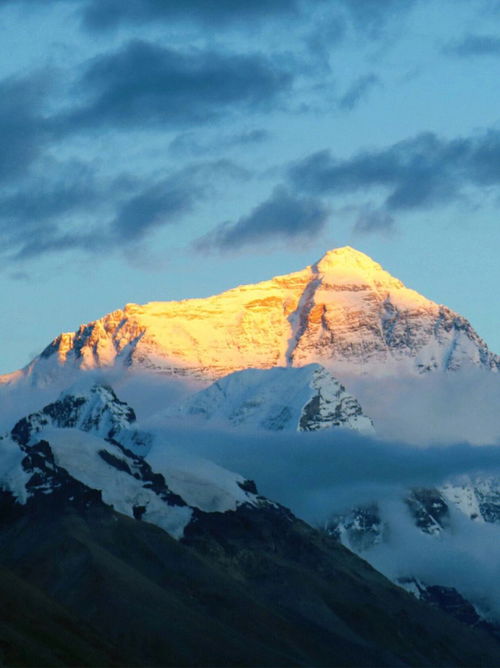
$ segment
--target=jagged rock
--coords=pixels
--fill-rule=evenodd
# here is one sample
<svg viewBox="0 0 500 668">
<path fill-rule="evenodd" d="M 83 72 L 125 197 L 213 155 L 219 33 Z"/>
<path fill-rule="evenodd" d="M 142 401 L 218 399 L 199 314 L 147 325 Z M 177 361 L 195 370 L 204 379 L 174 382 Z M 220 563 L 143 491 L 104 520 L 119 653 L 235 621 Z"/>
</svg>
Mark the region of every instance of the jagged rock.
<svg viewBox="0 0 500 668">
<path fill-rule="evenodd" d="M 119 443 L 124 447 L 142 455 L 146 454 L 151 446 L 151 436 L 145 432 L 141 432 L 133 428 L 133 424 L 136 420 L 135 411 L 124 402 L 119 400 L 110 385 L 95 384 L 83 389 L 74 386 L 63 392 L 57 401 L 46 406 L 40 411 L 18 421 L 11 432 L 13 438 L 22 444 L 27 444 L 34 435 L 47 427 L 66 428 L 73 428 L 92 433 L 105 439 Z"/>
<path fill-rule="evenodd" d="M 417 528 L 426 533 L 435 534 L 439 533 L 449 525 L 449 509 L 447 504 L 443 497 L 437 489 L 431 489 L 420 488 L 411 490 L 405 500 L 414 519 L 415 524 Z"/>
</svg>

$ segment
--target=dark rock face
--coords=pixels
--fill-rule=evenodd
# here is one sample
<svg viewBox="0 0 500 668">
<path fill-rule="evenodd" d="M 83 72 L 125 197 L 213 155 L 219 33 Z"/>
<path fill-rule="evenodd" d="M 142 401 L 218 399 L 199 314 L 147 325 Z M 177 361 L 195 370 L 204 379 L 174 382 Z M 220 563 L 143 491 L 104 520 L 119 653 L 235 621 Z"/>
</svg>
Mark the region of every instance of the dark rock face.
<svg viewBox="0 0 500 668">
<path fill-rule="evenodd" d="M 449 509 L 447 504 L 437 489 L 429 489 L 419 488 L 413 489 L 406 499 L 406 502 L 414 518 L 416 526 L 424 532 L 431 534 L 438 533 L 449 524 Z"/>
<path fill-rule="evenodd" d="M 300 431 L 316 431 L 323 428 L 326 424 L 329 428 L 346 426 L 353 418 L 363 416 L 363 411 L 358 401 L 353 397 L 340 398 L 341 393 L 346 391 L 341 384 L 340 389 L 338 402 L 330 402 L 323 397 L 320 393 L 314 397 L 304 406 L 303 413 L 300 420 L 299 427 Z"/>
<path fill-rule="evenodd" d="M 455 588 L 438 585 L 429 585 L 413 578 L 404 578 L 400 580 L 403 587 L 411 589 L 419 599 L 445 612 L 469 627 L 481 629 L 485 631 L 500 641 L 500 625 L 489 621 L 479 614 L 475 607 Z"/>
<path fill-rule="evenodd" d="M 377 504 L 370 504 L 370 505 L 357 507 L 345 515 L 334 516 L 328 523 L 328 532 L 336 539 L 360 553 L 369 549 L 383 540 L 384 534 L 387 530 L 381 519 L 379 510 Z"/>
<path fill-rule="evenodd" d="M 422 592 L 422 600 L 426 601 L 447 612 L 466 625 L 474 627 L 487 624 L 480 617 L 475 609 L 455 588 L 436 585 L 428 585 Z"/>
<path fill-rule="evenodd" d="M 500 503 L 494 503 L 486 501 L 481 503 L 480 504 L 480 511 L 483 518 L 488 522 L 496 523 L 500 522 Z"/>
<path fill-rule="evenodd" d="M 69 475 L 67 471 L 55 463 L 54 456 L 49 443 L 43 440 L 31 446 L 22 448 L 26 454 L 22 462 L 22 467 L 29 477 L 26 483 L 26 489 L 28 496 L 26 500 L 26 507 L 29 513 L 32 508 L 37 508 L 40 503 L 56 508 L 61 504 L 70 503 L 74 508 L 85 509 L 95 505 L 103 505 L 100 491 L 88 487 Z M 3 500 L 4 514 L 9 507 L 13 508 L 20 505 L 16 502 L 12 505 L 4 495 Z M 18 507 L 15 512 L 18 513 L 22 510 Z"/>
<path fill-rule="evenodd" d="M 239 484 L 238 485 L 242 490 L 247 492 L 253 494 L 257 495 L 258 493 L 257 487 L 255 482 L 252 480 L 246 480 L 242 482 L 237 483 Z"/>
</svg>

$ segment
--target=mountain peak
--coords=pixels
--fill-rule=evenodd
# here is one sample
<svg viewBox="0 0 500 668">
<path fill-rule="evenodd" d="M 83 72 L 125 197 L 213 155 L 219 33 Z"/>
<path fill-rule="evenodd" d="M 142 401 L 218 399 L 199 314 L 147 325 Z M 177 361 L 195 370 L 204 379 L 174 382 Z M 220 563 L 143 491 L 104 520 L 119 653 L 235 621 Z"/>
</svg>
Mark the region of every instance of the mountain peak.
<svg viewBox="0 0 500 668">
<path fill-rule="evenodd" d="M 58 337 L 22 372 L 25 377 L 42 384 L 67 367 L 85 370 L 114 366 L 129 370 L 133 368 L 204 381 L 213 380 L 242 369 L 321 364 L 340 379 L 360 374 L 382 375 L 422 373 L 433 370 L 453 370 L 470 365 L 498 371 L 500 359 L 491 352 L 464 318 L 408 288 L 364 253 L 346 246 L 328 251 L 318 262 L 300 271 L 252 285 L 241 286 L 212 297 L 174 302 L 151 302 L 142 306 L 133 305 L 82 327 L 73 334 Z M 13 381 L 12 376 L 0 378 L 0 384 Z"/>
<path fill-rule="evenodd" d="M 318 264 L 324 262 L 347 261 L 358 262 L 360 261 L 365 262 L 367 261 L 373 264 L 376 264 L 368 255 L 348 245 L 341 247 L 331 249 L 326 252 L 319 261 Z"/>
<path fill-rule="evenodd" d="M 372 271 L 382 272 L 384 271 L 380 264 L 371 259 L 368 255 L 349 246 L 345 246 L 327 251 L 315 265 L 321 273 L 327 271 L 334 269 L 335 270 L 356 269 L 364 271 Z"/>
<path fill-rule="evenodd" d="M 403 282 L 395 278 L 380 265 L 365 254 L 349 246 L 345 246 L 327 251 L 322 257 L 312 268 L 320 276 L 329 278 L 328 283 L 340 285 L 351 284 L 361 284 L 366 285 L 371 284 L 388 289 L 397 289 L 404 288 Z"/>
</svg>

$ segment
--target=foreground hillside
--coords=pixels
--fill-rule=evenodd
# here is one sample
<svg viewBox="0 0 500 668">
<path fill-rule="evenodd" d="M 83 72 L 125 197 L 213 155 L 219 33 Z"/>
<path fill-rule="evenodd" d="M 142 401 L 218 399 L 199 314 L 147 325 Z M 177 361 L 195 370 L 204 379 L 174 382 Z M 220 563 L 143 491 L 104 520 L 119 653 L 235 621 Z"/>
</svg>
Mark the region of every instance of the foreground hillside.
<svg viewBox="0 0 500 668">
<path fill-rule="evenodd" d="M 6 665 L 322 665 L 327 666 L 394 665 L 497 665 L 500 661 L 500 646 L 488 636 L 468 628 L 427 607 L 387 581 L 373 569 L 330 538 L 315 531 L 282 508 L 263 511 L 244 505 L 235 512 L 200 515 L 189 527 L 179 543 L 155 526 L 116 514 L 96 498 L 64 499 L 49 495 L 30 509 L 15 508 L 3 499 L 0 544 L 2 606 L 0 632 L 3 661 Z"/>
<path fill-rule="evenodd" d="M 18 421 L 0 440 L 0 589 L 3 603 L 0 614 L 0 645 L 5 665 L 151 665 L 386 666 L 403 665 L 492 665 L 500 663 L 500 646 L 495 637 L 476 631 L 427 606 L 390 582 L 325 532 L 319 532 L 294 516 L 288 509 L 260 495 L 254 482 L 213 464 L 197 468 L 189 458 L 173 467 L 166 459 L 159 470 L 144 457 L 150 446 L 150 436 L 136 428 L 134 411 L 116 396 L 110 387 L 95 385 L 87 389 L 64 393 L 57 401 Z"/>
</svg>

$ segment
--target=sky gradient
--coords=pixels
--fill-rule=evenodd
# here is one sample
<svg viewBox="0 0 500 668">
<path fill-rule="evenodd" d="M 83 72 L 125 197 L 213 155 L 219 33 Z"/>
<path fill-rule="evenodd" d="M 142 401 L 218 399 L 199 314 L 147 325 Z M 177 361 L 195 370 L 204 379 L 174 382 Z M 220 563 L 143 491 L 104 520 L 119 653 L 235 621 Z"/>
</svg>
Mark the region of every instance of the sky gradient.
<svg viewBox="0 0 500 668">
<path fill-rule="evenodd" d="M 0 15 L 3 31 L 0 49 L 0 224 L 4 302 L 0 343 L 0 373 L 22 367 L 61 331 L 70 331 L 127 303 L 204 296 L 241 284 L 297 270 L 317 260 L 328 249 L 349 244 L 370 255 L 409 286 L 465 315 L 494 351 L 500 352 L 499 306 L 500 178 L 500 2 L 493 0 L 261 0 L 52 0 L 3 0 Z"/>
</svg>

